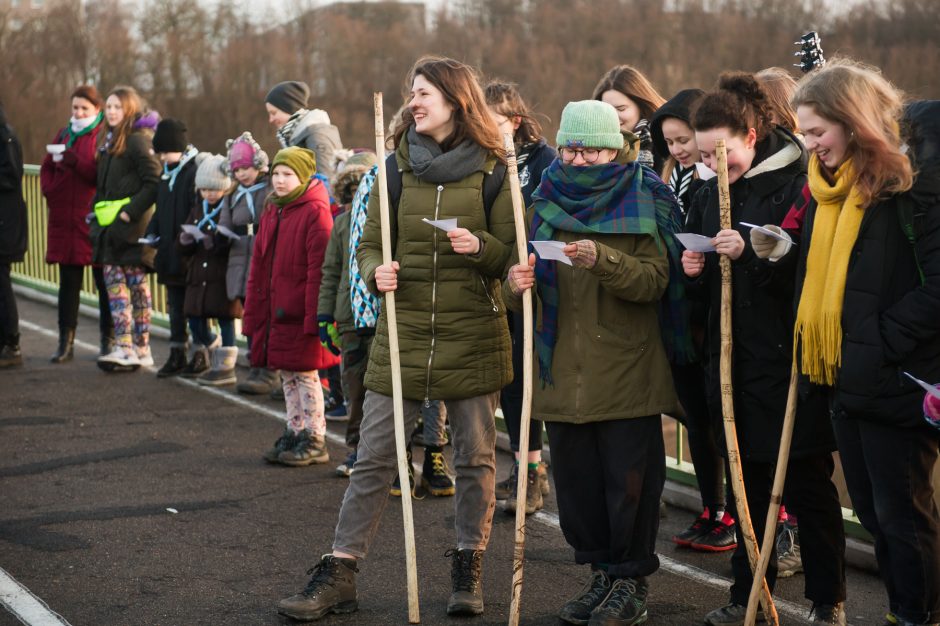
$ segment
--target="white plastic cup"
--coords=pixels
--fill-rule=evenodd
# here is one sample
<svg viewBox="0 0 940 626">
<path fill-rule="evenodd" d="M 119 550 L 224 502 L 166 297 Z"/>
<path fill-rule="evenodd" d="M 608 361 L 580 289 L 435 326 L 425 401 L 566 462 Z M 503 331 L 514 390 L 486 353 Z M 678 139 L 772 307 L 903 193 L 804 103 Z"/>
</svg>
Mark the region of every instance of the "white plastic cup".
<svg viewBox="0 0 940 626">
<path fill-rule="evenodd" d="M 66 144 L 47 144 L 46 147 L 47 152 L 52 155 L 52 159 L 54 162 L 58 162 L 62 161 L 62 155 L 66 149 Z"/>
</svg>

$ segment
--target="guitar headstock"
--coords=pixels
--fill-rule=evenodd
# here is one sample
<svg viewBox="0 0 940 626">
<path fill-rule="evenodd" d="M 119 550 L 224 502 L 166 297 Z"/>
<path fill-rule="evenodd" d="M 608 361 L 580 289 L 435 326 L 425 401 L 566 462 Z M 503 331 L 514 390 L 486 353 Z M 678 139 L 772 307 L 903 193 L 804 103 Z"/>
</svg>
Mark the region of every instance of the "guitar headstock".
<svg viewBox="0 0 940 626">
<path fill-rule="evenodd" d="M 800 46 L 800 50 L 793 55 L 800 57 L 800 62 L 793 65 L 800 68 L 803 73 L 807 73 L 822 66 L 826 63 L 821 45 L 821 39 L 816 31 L 812 31 L 802 36 L 798 41 L 793 44 Z"/>
</svg>

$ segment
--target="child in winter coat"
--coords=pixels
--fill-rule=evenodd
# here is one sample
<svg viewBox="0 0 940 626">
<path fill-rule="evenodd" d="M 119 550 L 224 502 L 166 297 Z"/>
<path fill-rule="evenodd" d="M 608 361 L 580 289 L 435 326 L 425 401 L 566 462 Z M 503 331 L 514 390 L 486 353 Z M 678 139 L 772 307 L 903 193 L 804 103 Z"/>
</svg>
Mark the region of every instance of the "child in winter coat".
<svg viewBox="0 0 940 626">
<path fill-rule="evenodd" d="M 181 253 L 189 257 L 184 308 L 194 340 L 194 355 L 181 374 L 185 377 L 199 377 L 198 382 L 203 385 L 218 386 L 236 383 L 235 364 L 238 355 L 235 340 L 234 319 L 242 316 L 242 306 L 240 300 L 228 298 L 226 287 L 226 275 L 229 249 L 231 239 L 219 232 L 218 223 L 223 198 L 232 185 L 223 168 L 224 157 L 220 155 L 201 156 L 194 183 L 200 198 L 191 210 L 179 238 Z M 221 332 L 221 344 L 209 327 L 209 318 L 217 319 Z"/>
<path fill-rule="evenodd" d="M 180 233 L 180 228 L 199 199 L 195 186 L 197 149 L 186 140 L 186 127 L 181 121 L 170 118 L 160 121 L 153 139 L 154 151 L 163 164 L 163 172 L 158 186 L 155 213 L 148 226 L 146 238 L 157 251 L 154 263 L 158 281 L 165 286 L 170 324 L 170 354 L 168 360 L 157 373 L 158 378 L 174 376 L 183 371 L 187 363 L 188 336 L 184 311 L 188 259 L 180 253 L 177 243 Z"/>
<path fill-rule="evenodd" d="M 226 285 L 229 300 L 237 299 L 244 305 L 248 274 L 254 243 L 265 201 L 271 190 L 268 173 L 269 157 L 247 130 L 237 138 L 226 141 L 228 153 L 223 166 L 227 174 L 236 180 L 237 186 L 224 198 L 218 224 L 239 237 L 232 240 L 229 252 Z M 238 393 L 257 394 L 267 394 L 280 385 L 277 371 L 252 367 L 247 378 L 237 386 Z"/>
<path fill-rule="evenodd" d="M 261 219 L 248 278 L 243 332 L 252 340 L 251 363 L 253 367 L 280 369 L 289 421 L 284 432 L 264 457 L 268 462 L 296 466 L 327 462 L 329 458 L 325 443 L 324 397 L 317 370 L 337 365 L 340 359 L 320 345 L 317 312 L 323 260 L 333 224 L 327 190 L 319 180 L 310 180 L 317 168 L 313 152 L 303 148 L 291 147 L 279 151 L 274 159 L 271 179 L 273 190 Z"/>
</svg>

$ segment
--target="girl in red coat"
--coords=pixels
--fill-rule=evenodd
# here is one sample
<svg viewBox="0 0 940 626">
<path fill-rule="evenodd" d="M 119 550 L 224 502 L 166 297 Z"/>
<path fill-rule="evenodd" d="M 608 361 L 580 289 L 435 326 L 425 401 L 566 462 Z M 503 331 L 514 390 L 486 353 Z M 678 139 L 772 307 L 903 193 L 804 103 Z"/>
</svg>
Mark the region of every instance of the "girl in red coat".
<svg viewBox="0 0 940 626">
<path fill-rule="evenodd" d="M 339 359 L 320 345 L 317 314 L 321 269 L 332 226 L 328 192 L 319 180 L 310 180 L 316 171 L 315 153 L 303 148 L 291 147 L 279 151 L 274 159 L 271 179 L 273 190 L 259 225 L 247 283 L 243 331 L 252 341 L 251 366 L 281 370 L 288 420 L 284 433 L 265 455 L 266 461 L 294 466 L 328 462 L 329 458 L 325 445 L 324 397 L 317 370 L 339 365 Z"/>
<path fill-rule="evenodd" d="M 102 97 L 93 85 L 78 86 L 71 96 L 72 116 L 68 125 L 57 133 L 41 166 L 40 175 L 41 191 L 46 198 L 49 212 L 48 221 L 46 263 L 59 265 L 60 285 L 58 299 L 58 321 L 60 337 L 58 347 L 51 360 L 54 364 L 72 360 L 74 335 L 78 319 L 79 300 L 85 266 L 91 264 L 92 250 L 86 218 L 91 209 L 91 200 L 95 193 L 97 165 L 95 154 L 98 133 L 102 127 Z M 93 273 L 98 292 L 103 355 L 109 352 L 113 330 L 107 293 L 101 267 L 95 267 Z"/>
</svg>

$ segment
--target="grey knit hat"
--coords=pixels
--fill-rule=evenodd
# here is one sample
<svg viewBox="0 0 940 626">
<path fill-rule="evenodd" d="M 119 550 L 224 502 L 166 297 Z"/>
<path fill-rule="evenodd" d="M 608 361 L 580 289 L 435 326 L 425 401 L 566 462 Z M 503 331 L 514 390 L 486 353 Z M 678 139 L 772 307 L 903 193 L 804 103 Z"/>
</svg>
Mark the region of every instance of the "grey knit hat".
<svg viewBox="0 0 940 626">
<path fill-rule="evenodd" d="M 299 110 L 307 107 L 310 90 L 307 84 L 300 81 L 286 81 L 277 84 L 270 90 L 265 98 L 265 102 L 288 114 L 292 114 Z"/>
<path fill-rule="evenodd" d="M 609 104 L 596 100 L 585 100 L 567 103 L 562 113 L 559 129 L 556 137 L 557 145 L 564 147 L 605 148 L 619 150 L 624 147 L 624 138 L 620 131 L 620 124 L 616 109 Z"/>
<path fill-rule="evenodd" d="M 225 172 L 223 166 L 226 158 L 221 155 L 202 153 L 196 157 L 198 165 L 195 177 L 195 185 L 196 189 L 227 191 L 232 186 L 232 181 Z"/>
</svg>

